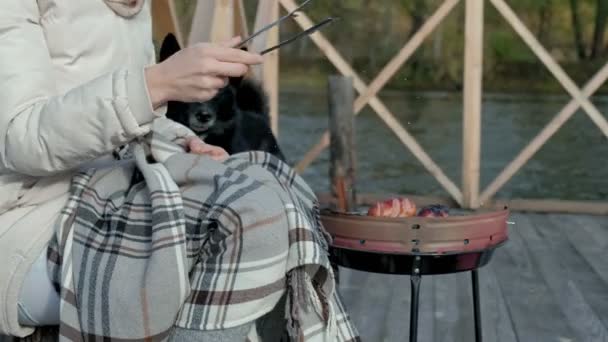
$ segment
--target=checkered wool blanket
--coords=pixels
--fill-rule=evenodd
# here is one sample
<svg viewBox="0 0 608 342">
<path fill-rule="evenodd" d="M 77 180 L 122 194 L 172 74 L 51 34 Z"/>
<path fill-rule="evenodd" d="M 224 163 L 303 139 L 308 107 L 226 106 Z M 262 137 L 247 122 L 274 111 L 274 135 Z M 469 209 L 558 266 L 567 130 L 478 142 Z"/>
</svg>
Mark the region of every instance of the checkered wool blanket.
<svg viewBox="0 0 608 342">
<path fill-rule="evenodd" d="M 192 132 L 157 119 L 152 132 L 145 140 L 134 144 L 134 160 L 117 167 L 92 170 L 78 174 L 73 180 L 70 198 L 56 226 L 56 234 L 48 249 L 50 270 L 61 297 L 61 339 L 74 341 L 113 340 L 145 341 L 167 340 L 173 326 L 204 331 L 229 328 L 249 323 L 271 311 L 282 296 L 286 294 L 286 329 L 293 341 L 355 341 L 358 337 L 334 288 L 335 284 L 327 253 L 328 239 L 319 219 L 318 203 L 311 189 L 291 168 L 269 154 L 253 152 L 234 155 L 221 164 L 205 156 L 186 154 L 180 144 Z M 254 328 L 249 339 L 256 340 Z"/>
</svg>

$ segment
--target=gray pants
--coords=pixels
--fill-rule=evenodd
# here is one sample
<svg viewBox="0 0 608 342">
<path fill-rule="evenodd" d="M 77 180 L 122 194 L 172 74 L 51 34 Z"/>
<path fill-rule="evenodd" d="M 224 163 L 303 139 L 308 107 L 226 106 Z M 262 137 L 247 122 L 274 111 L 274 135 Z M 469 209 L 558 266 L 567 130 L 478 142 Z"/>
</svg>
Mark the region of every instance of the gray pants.
<svg viewBox="0 0 608 342">
<path fill-rule="evenodd" d="M 286 296 L 283 296 L 274 309 L 274 310 L 252 323 L 229 329 L 218 331 L 209 331 L 205 332 L 180 328 L 175 328 L 169 340 L 171 342 L 185 342 L 194 341 L 217 342 L 234 342 L 245 341 L 249 333 L 254 326 L 260 342 L 277 342 L 288 341 L 285 331 L 285 304 Z"/>
</svg>

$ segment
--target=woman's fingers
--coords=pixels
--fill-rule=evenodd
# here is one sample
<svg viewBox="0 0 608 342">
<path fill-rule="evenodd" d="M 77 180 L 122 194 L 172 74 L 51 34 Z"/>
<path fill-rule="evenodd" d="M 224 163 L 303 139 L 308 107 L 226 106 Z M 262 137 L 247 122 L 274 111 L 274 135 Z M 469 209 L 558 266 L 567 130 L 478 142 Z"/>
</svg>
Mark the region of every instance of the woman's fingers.
<svg viewBox="0 0 608 342">
<path fill-rule="evenodd" d="M 197 137 L 192 137 L 187 140 L 187 144 L 191 153 L 202 155 L 207 155 L 213 159 L 217 161 L 223 161 L 228 157 L 228 153 L 222 148 L 214 145 L 207 144 Z"/>
<path fill-rule="evenodd" d="M 238 46 L 241 37 L 235 37 L 219 45 L 202 43 L 181 50 L 159 64 L 146 69 L 146 81 L 154 109 L 170 101 L 193 102 L 204 102 L 209 100 L 221 89 L 228 85 L 228 78 L 235 77 L 241 77 L 247 73 L 250 65 L 262 63 L 262 56 L 231 47 Z"/>
<path fill-rule="evenodd" d="M 213 58 L 219 61 L 226 62 L 237 63 L 249 65 L 254 65 L 259 64 L 263 62 L 263 57 L 260 55 L 238 49 L 221 46 L 202 45 L 201 47 L 203 56 Z"/>
<path fill-rule="evenodd" d="M 238 63 L 233 63 L 217 61 L 216 63 L 213 63 L 213 70 L 212 72 L 214 75 L 228 77 L 239 77 L 244 75 L 247 73 L 248 69 L 247 65 Z"/>
<path fill-rule="evenodd" d="M 218 45 L 222 46 L 223 47 L 227 47 L 232 48 L 239 44 L 242 40 L 240 36 L 236 36 L 231 38 L 230 39 L 219 43 Z"/>
<path fill-rule="evenodd" d="M 197 84 L 202 88 L 208 90 L 215 90 L 223 88 L 227 85 L 227 80 L 229 80 L 225 77 L 209 76 L 202 76 L 200 81 L 201 82 Z"/>
<path fill-rule="evenodd" d="M 206 145 L 200 138 L 196 137 L 188 137 L 186 141 L 188 147 L 190 152 L 198 154 L 203 154 L 205 150 L 206 151 L 205 145 Z"/>
</svg>

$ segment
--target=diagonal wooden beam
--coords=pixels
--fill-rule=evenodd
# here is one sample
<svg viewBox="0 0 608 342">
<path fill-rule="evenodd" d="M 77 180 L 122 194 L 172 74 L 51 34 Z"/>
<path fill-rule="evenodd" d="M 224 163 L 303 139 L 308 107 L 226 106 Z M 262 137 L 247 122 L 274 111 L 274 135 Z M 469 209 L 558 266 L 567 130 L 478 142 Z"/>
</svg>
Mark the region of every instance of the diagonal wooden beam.
<svg viewBox="0 0 608 342">
<path fill-rule="evenodd" d="M 370 98 L 369 104 L 379 116 L 429 172 L 459 204 L 462 200 L 462 194 L 460 190 L 446 175 L 402 125 L 398 121 L 395 117 L 377 97 L 377 95 Z M 311 39 L 328 58 L 333 65 L 344 75 L 353 77 L 354 85 L 355 89 L 361 94 L 365 93 L 369 89 L 360 77 L 345 60 L 341 55 L 325 37 L 322 33 L 316 32 L 310 36 Z M 294 19 L 300 27 L 305 28 L 313 26 L 313 23 L 307 15 L 303 13 L 299 13 Z M 283 7 L 288 11 L 294 10 L 297 6 L 293 0 L 279 0 Z M 303 162 L 296 167 L 296 170 L 302 170 Z M 323 136 L 329 144 L 329 135 Z"/>
<path fill-rule="evenodd" d="M 580 104 L 576 100 L 572 99 L 543 129 L 517 156 L 497 177 L 483 192 L 480 197 L 480 202 L 485 203 L 489 201 L 535 154 L 576 112 L 580 108 Z M 588 98 L 599 89 L 608 79 L 608 62 L 589 82 L 583 89 L 583 95 Z"/>
<path fill-rule="evenodd" d="M 551 56 L 509 6 L 504 0 L 490 0 L 499 12 L 514 29 L 560 83 L 568 92 L 581 106 L 594 123 L 595 123 L 608 139 L 608 121 L 594 105 L 590 102 L 588 98 L 583 95 L 578 87 L 574 82 Z"/>
<path fill-rule="evenodd" d="M 393 59 L 389 62 L 372 82 L 366 91 L 357 98 L 354 105 L 355 115 L 359 114 L 364 107 L 369 103 L 370 99 L 374 98 L 377 94 L 410 57 L 451 11 L 460 0 L 446 0 L 437 10 L 413 36 Z M 296 167 L 300 172 L 310 165 L 329 145 L 329 132 L 325 131 L 317 143 L 306 153 L 304 158 Z"/>
<path fill-rule="evenodd" d="M 355 112 L 359 112 L 366 106 L 370 99 L 376 95 L 394 75 L 409 59 L 413 54 L 422 44 L 429 35 L 436 29 L 459 2 L 461 0 L 446 0 L 411 38 L 398 53 L 383 69 L 378 75 L 370 84 L 366 92 L 356 99 L 355 104 Z"/>
</svg>

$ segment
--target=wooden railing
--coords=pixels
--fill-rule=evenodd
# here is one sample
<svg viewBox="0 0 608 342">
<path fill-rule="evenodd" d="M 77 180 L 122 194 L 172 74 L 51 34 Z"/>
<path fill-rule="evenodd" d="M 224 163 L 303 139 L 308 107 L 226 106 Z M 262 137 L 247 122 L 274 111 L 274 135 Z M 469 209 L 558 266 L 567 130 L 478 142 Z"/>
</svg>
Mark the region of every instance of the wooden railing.
<svg viewBox="0 0 608 342">
<path fill-rule="evenodd" d="M 497 201 L 492 198 L 581 107 L 608 139 L 608 119 L 588 100 L 608 78 L 608 62 L 581 90 L 522 22 L 505 0 L 445 0 L 421 27 L 370 83 L 366 84 L 358 74 L 326 37 L 320 31 L 309 37 L 341 74 L 352 77 L 354 87 L 359 94 L 354 104 L 355 115 L 369 105 L 413 155 L 447 192 L 455 203 L 464 208 L 473 208 L 510 205 L 512 209 L 547 211 L 560 211 L 583 212 L 608 215 L 608 203 L 553 200 L 517 200 Z M 488 4 L 492 4 L 570 95 L 572 99 L 532 140 L 484 190 L 480 189 L 482 103 L 484 8 Z M 460 2 L 465 6 L 465 30 L 464 49 L 463 134 L 462 187 L 458 187 L 429 156 L 424 149 L 377 96 L 379 92 Z M 205 40 L 215 40 L 237 32 L 238 27 L 246 29 L 241 0 L 218 0 L 214 1 L 199 1 L 189 43 Z M 278 53 L 274 53 L 257 73 L 263 80 L 271 98 L 273 128 L 278 131 Z M 279 17 L 279 5 L 287 11 L 297 8 L 296 0 L 259 0 L 255 28 Z M 297 165 L 296 169 L 301 172 L 311 164 L 329 144 L 329 134 L 326 130 Z M 162 11 L 161 7 L 171 11 L 170 0 L 155 0 L 159 25 L 175 16 Z M 257 48 L 276 42 L 279 32 L 275 30 L 253 42 Z M 313 25 L 313 21 L 303 12 L 293 19 L 303 30 Z M 231 22 L 240 22 L 241 25 L 226 25 Z M 222 31 L 226 35 L 208 33 Z M 208 24 L 198 26 L 198 22 Z"/>
</svg>

